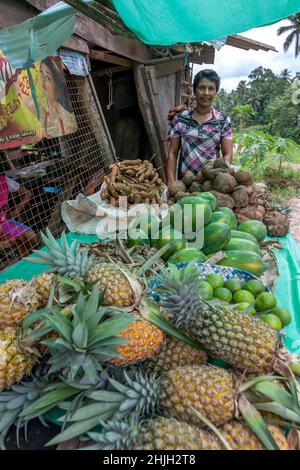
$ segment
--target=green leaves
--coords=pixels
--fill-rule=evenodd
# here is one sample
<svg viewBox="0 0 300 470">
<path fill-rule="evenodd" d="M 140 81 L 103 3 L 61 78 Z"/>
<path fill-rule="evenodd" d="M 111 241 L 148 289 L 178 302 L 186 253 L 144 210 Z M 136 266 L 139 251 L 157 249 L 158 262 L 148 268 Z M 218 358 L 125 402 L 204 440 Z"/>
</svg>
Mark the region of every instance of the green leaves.
<svg viewBox="0 0 300 470">
<path fill-rule="evenodd" d="M 140 305 L 140 313 L 144 318 L 152 323 L 160 329 L 164 331 L 171 336 L 172 336 L 197 349 L 204 350 L 204 348 L 196 341 L 188 336 L 180 330 L 164 316 L 160 311 L 158 306 L 154 303 L 143 299 Z"/>
<path fill-rule="evenodd" d="M 267 450 L 279 450 L 279 448 L 262 417 L 255 407 L 244 397 L 246 396 L 241 396 L 238 403 L 239 405 L 239 409 L 241 412 L 245 421 L 253 432 L 254 432 L 261 441 Z"/>
</svg>

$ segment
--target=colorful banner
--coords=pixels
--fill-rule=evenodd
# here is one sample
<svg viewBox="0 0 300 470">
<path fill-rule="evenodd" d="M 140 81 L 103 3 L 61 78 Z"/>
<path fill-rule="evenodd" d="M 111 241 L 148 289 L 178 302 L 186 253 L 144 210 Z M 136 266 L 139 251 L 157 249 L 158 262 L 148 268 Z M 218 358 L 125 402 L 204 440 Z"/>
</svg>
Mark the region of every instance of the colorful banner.
<svg viewBox="0 0 300 470">
<path fill-rule="evenodd" d="M 32 76 L 39 109 L 39 114 L 33 98 L 27 69 L 14 71 L 0 50 L 0 149 L 7 149 L 38 141 L 45 137 L 48 139 L 73 133 L 78 129 L 75 116 L 69 96 L 65 80 L 61 61 L 59 57 L 49 57 L 41 61 L 34 63 L 30 70 Z"/>
</svg>

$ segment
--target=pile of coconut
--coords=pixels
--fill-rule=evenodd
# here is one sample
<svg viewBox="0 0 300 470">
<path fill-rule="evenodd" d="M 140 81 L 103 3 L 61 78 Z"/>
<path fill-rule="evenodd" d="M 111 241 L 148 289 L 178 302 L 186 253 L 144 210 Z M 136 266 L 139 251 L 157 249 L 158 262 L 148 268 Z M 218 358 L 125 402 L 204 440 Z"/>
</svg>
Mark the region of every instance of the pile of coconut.
<svg viewBox="0 0 300 470">
<path fill-rule="evenodd" d="M 269 235 L 274 236 L 285 236 L 289 230 L 289 219 L 284 215 L 272 208 L 265 197 L 264 190 L 258 185 L 253 185 L 253 178 L 251 172 L 242 170 L 236 171 L 228 166 L 224 159 L 218 159 L 208 163 L 203 167 L 202 171 L 195 175 L 192 171 L 187 171 L 181 180 L 173 183 L 168 189 L 168 204 L 171 205 L 175 203 L 180 199 L 187 196 L 196 196 L 200 192 L 210 192 L 216 197 L 219 207 L 227 207 L 234 210 L 239 223 L 248 220 L 259 220 L 264 223 L 267 227 Z"/>
</svg>

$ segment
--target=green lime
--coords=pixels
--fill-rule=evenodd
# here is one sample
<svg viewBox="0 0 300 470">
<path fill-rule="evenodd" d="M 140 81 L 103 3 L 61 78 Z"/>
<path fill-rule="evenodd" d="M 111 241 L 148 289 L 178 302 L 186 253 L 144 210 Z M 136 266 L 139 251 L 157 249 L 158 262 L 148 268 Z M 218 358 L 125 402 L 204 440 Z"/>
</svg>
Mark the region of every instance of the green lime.
<svg viewBox="0 0 300 470">
<path fill-rule="evenodd" d="M 259 280 L 257 280 L 253 279 L 253 280 L 248 281 L 243 288 L 248 291 L 250 292 L 256 297 L 261 293 L 265 292 L 265 287 L 263 283 Z"/>
<path fill-rule="evenodd" d="M 201 297 L 205 300 L 211 300 L 213 297 L 213 289 L 211 285 L 207 282 L 205 281 L 201 281 L 199 284 L 199 293 Z"/>
<path fill-rule="evenodd" d="M 242 289 L 241 283 L 238 279 L 234 278 L 232 278 L 225 282 L 225 288 L 229 289 L 232 293 L 234 293 Z"/>
<path fill-rule="evenodd" d="M 247 310 L 247 312 L 247 313 L 251 314 L 255 314 L 256 312 L 256 311 L 252 306 L 251 308 L 251 304 L 247 302 L 242 302 L 238 304 L 234 307 L 234 308 L 241 311 Z M 248 310 L 246 309 L 250 309 Z"/>
<path fill-rule="evenodd" d="M 291 321 L 291 315 L 288 309 L 281 307 L 276 306 L 275 308 L 274 308 L 267 312 L 274 315 L 275 315 L 280 319 L 282 326 L 283 327 L 287 326 Z"/>
<path fill-rule="evenodd" d="M 254 297 L 249 291 L 245 290 L 242 289 L 234 293 L 233 296 L 234 303 L 237 303 L 246 302 L 250 304 L 252 304 L 255 302 L 255 298 Z"/>
<path fill-rule="evenodd" d="M 274 294 L 270 292 L 264 292 L 262 293 L 261 293 L 257 296 L 255 305 L 257 310 L 259 311 L 263 311 L 267 310 L 272 309 L 277 306 L 277 300 Z"/>
<path fill-rule="evenodd" d="M 259 318 L 267 324 L 273 329 L 277 331 L 281 330 L 282 326 L 280 319 L 275 315 L 271 314 L 263 314 L 265 315 L 260 315 Z"/>
<path fill-rule="evenodd" d="M 216 289 L 215 288 L 213 295 L 214 293 L 214 297 L 225 301 L 230 303 L 230 302 L 232 299 L 232 294 L 230 290 L 225 288 L 226 287 L 220 287 Z"/>
<path fill-rule="evenodd" d="M 220 287 L 223 287 L 224 285 L 224 281 L 221 275 L 217 274 L 211 274 L 207 276 L 205 280 L 207 282 L 211 285 L 214 290 Z"/>
</svg>

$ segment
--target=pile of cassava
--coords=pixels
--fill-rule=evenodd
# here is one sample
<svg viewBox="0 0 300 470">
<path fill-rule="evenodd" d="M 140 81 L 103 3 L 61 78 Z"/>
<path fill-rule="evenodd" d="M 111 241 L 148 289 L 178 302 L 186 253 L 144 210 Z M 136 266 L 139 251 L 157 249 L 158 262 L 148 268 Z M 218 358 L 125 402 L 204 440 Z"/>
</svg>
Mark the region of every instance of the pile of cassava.
<svg viewBox="0 0 300 470">
<path fill-rule="evenodd" d="M 192 171 L 187 171 L 181 180 L 174 183 L 168 188 L 168 204 L 172 205 L 185 196 L 196 195 L 200 192 L 210 192 L 216 197 L 219 207 L 227 207 L 234 210 L 239 223 L 248 220 L 258 220 L 265 223 L 267 227 L 269 236 L 284 236 L 288 233 L 289 227 L 289 219 L 284 215 L 274 209 L 265 198 L 263 191 L 257 186 L 253 185 L 253 179 L 252 174 L 248 171 L 241 170 L 237 171 L 228 167 L 227 163 L 222 159 L 218 159 L 208 163 L 203 167 L 202 171 L 195 175 Z"/>
<path fill-rule="evenodd" d="M 101 194 L 102 199 L 107 199 L 114 207 L 119 207 L 119 197 L 127 197 L 128 205 L 139 204 L 144 203 L 161 205 L 163 203 L 161 196 L 165 186 L 157 171 L 149 160 L 126 160 L 110 165 L 111 172 L 110 176 L 105 176 L 104 180 L 106 184 L 104 189 Z"/>
</svg>

